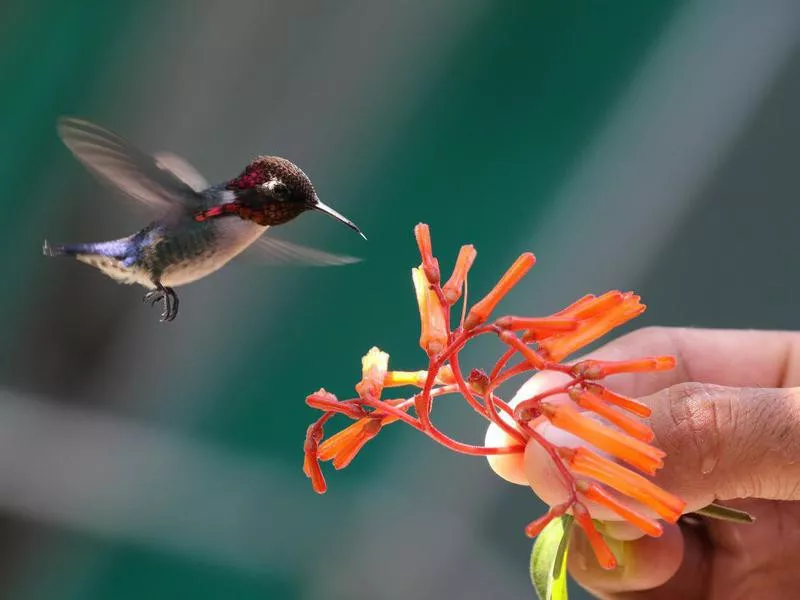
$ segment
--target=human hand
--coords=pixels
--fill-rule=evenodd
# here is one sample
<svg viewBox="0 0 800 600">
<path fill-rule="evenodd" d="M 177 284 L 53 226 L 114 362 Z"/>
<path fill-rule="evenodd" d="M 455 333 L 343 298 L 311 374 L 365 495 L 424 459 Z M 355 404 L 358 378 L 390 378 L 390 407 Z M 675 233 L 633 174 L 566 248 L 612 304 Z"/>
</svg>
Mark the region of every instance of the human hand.
<svg viewBox="0 0 800 600">
<path fill-rule="evenodd" d="M 605 360 L 622 360 L 631 356 L 675 354 L 678 358 L 677 369 L 641 377 L 622 375 L 606 380 L 608 388 L 647 403 L 654 412 L 648 420 L 657 437 L 653 444 L 668 453 L 664 467 L 655 478 L 655 483 L 686 501 L 688 513 L 716 501 L 752 513 L 757 523 L 746 525 L 702 518 L 698 524 L 665 525 L 661 538 L 646 537 L 610 513 L 593 515 L 609 521 L 603 526 L 620 565 L 610 572 L 600 568 L 582 532 L 576 527 L 570 546 L 568 569 L 577 582 L 601 599 L 679 599 L 794 598 L 799 594 L 800 572 L 796 564 L 800 547 L 800 334 L 784 332 L 647 328 L 615 340 L 589 357 Z M 530 485 L 547 504 L 556 504 L 566 496 L 551 460 L 535 441 L 530 441 L 524 455 L 493 457 L 489 460 L 496 473 L 512 482 Z M 512 404 L 534 395 L 537 390 L 556 384 L 560 374 L 545 372 L 534 377 L 519 390 Z M 547 439 L 564 439 L 568 436 L 543 420 L 536 427 Z M 504 434 L 493 425 L 487 434 L 487 444 L 498 444 Z"/>
</svg>

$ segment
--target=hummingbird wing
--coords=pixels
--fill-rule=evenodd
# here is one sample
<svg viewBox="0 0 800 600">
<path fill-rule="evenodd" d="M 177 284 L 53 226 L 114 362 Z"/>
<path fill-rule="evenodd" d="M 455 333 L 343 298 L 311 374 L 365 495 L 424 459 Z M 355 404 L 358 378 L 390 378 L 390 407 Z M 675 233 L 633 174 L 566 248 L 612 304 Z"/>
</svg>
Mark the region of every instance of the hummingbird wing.
<svg viewBox="0 0 800 600">
<path fill-rule="evenodd" d="M 207 189 L 209 185 L 205 178 L 200 174 L 198 170 L 183 158 L 167 151 L 154 154 L 157 166 L 171 173 L 197 193 L 199 193 Z"/>
<path fill-rule="evenodd" d="M 197 191 L 153 157 L 139 150 L 116 134 L 88 121 L 79 119 L 62 117 L 58 122 L 58 132 L 63 142 L 84 165 L 94 174 L 150 208 L 168 209 L 176 206 L 194 207 L 200 204 L 201 198 Z"/>
<path fill-rule="evenodd" d="M 262 263 L 277 265 L 320 266 L 338 266 L 360 262 L 360 258 L 343 255 L 332 254 L 312 248 L 292 243 L 276 238 L 272 235 L 263 235 L 250 246 L 247 253 L 252 257 Z"/>
</svg>

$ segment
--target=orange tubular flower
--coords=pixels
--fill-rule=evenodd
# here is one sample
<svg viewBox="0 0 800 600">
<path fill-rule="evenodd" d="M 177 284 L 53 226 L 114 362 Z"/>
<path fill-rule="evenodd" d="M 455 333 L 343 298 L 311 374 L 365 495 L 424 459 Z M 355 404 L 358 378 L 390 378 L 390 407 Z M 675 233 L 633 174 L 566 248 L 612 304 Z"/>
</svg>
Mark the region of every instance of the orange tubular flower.
<svg viewBox="0 0 800 600">
<path fill-rule="evenodd" d="M 386 374 L 383 384 L 385 388 L 390 387 L 413 386 L 421 388 L 424 386 L 428 376 L 428 370 L 420 370 L 418 371 L 391 371 Z M 435 383 L 441 385 L 456 383 L 450 366 L 446 365 L 440 369 L 436 376 Z"/>
<path fill-rule="evenodd" d="M 526 535 L 532 538 L 538 536 L 546 525 L 555 518 L 562 516 L 570 507 L 569 503 L 558 505 L 550 508 L 546 514 L 533 521 L 526 526 L 525 531 Z"/>
<path fill-rule="evenodd" d="M 366 417 L 359 420 L 349 427 L 328 438 L 319 448 L 317 453 L 319 460 L 326 461 L 331 460 L 334 467 L 338 470 L 347 466 L 366 443 L 377 435 L 384 424 L 381 418 Z M 389 417 L 385 419 L 394 419 Z"/>
<path fill-rule="evenodd" d="M 432 284 L 437 285 L 440 280 L 440 273 L 438 261 L 432 254 L 432 244 L 428 225 L 420 223 L 415 227 L 414 231 L 415 235 L 422 259 L 422 270 L 427 280 Z"/>
<path fill-rule="evenodd" d="M 384 379 L 383 384 L 385 388 L 390 387 L 396 387 L 411 386 L 422 387 L 427 379 L 428 372 L 425 370 L 420 370 L 418 371 L 391 371 L 387 373 Z"/>
<path fill-rule="evenodd" d="M 651 475 L 663 465 L 664 452 L 628 435 L 613 430 L 588 417 L 584 416 L 567 404 L 559 405 L 552 405 L 542 401 L 540 407 L 541 413 L 547 417 L 553 425 L 585 440 L 590 444 L 621 459 L 631 465 Z"/>
<path fill-rule="evenodd" d="M 364 409 L 351 402 L 340 402 L 335 395 L 325 391 L 323 388 L 305 398 L 307 405 L 313 408 L 327 412 L 344 414 L 352 418 L 359 418 L 364 415 Z"/>
<path fill-rule="evenodd" d="M 612 569 L 616 567 L 617 562 L 615 557 L 601 535 L 597 530 L 587 509 L 581 503 L 576 502 L 573 507 L 573 514 L 577 523 L 581 526 L 587 538 L 600 565 L 607 569 Z"/>
<path fill-rule="evenodd" d="M 531 330 L 535 332 L 557 333 L 573 331 L 577 328 L 580 322 L 577 318 L 571 317 L 560 317 L 556 316 L 532 318 L 533 317 L 527 317 L 507 316 L 499 319 L 495 323 L 498 327 L 514 331 L 525 330 Z"/>
<path fill-rule="evenodd" d="M 595 483 L 588 483 L 584 481 L 578 481 L 575 488 L 588 500 L 593 501 L 606 507 L 613 511 L 627 521 L 637 527 L 644 533 L 653 537 L 660 537 L 663 532 L 663 527 L 656 521 L 641 514 L 615 498 L 601 487 Z"/>
<path fill-rule="evenodd" d="M 325 493 L 327 486 L 319 464 L 318 455 L 318 445 L 324 435 L 322 427 L 324 423 L 332 413 L 327 413 L 308 428 L 304 448 L 304 452 L 305 456 L 303 466 L 304 473 L 311 479 L 314 491 L 320 494 Z"/>
<path fill-rule="evenodd" d="M 435 292 L 430 289 L 431 285 L 422 268 L 412 269 L 412 277 L 415 288 L 421 323 L 421 332 L 419 342 L 422 349 L 431 357 L 438 356 L 447 344 L 448 336 L 444 308 Z"/>
<path fill-rule="evenodd" d="M 634 296 L 630 293 L 626 295 L 618 291 L 610 291 L 598 297 L 590 296 L 583 299 L 560 314 L 569 315 L 579 319 L 584 320 L 608 313 L 613 308 L 625 301 L 628 296 L 635 298 L 638 302 L 638 296 Z"/>
<path fill-rule="evenodd" d="M 546 363 L 545 359 L 537 352 L 531 348 L 527 346 L 524 342 L 509 331 L 501 331 L 499 335 L 500 339 L 523 357 L 531 367 L 541 370 L 545 367 Z"/>
<path fill-rule="evenodd" d="M 361 398 L 369 398 L 376 400 L 381 396 L 388 367 L 389 355 L 381 351 L 376 347 L 372 347 L 369 351 L 362 359 L 362 379 L 356 386 L 356 391 Z"/>
<path fill-rule="evenodd" d="M 591 383 L 585 383 L 584 388 L 593 394 L 598 396 L 607 403 L 615 405 L 631 413 L 643 418 L 647 418 L 651 415 L 652 411 L 649 407 L 644 404 L 633 399 L 628 398 L 615 393 L 597 384 Z"/>
<path fill-rule="evenodd" d="M 500 301 L 536 263 L 532 253 L 522 254 L 485 297 L 471 307 L 461 306 L 467 315 L 462 325 L 451 330 L 450 311 L 462 297 L 467 275 L 478 254 L 471 245 L 462 246 L 450 279 L 441 285 L 438 259 L 433 254 L 429 227 L 419 223 L 414 230 L 422 264 L 411 270 L 421 322 L 419 344 L 428 357 L 423 369 L 389 371 L 389 355 L 374 347 L 362 358 L 361 378 L 356 386 L 357 397 L 343 400 L 321 388 L 306 398 L 307 405 L 323 414 L 306 432 L 303 468 L 318 494 L 327 488 L 319 461 L 331 461 L 335 469 L 344 468 L 385 426 L 400 421 L 456 453 L 487 457 L 522 452 L 530 440 L 544 447 L 565 483 L 568 499 L 528 525 L 524 532 L 536 537 L 551 520 L 571 512 L 589 540 L 601 566 L 612 569 L 617 562 L 595 526 L 585 503 L 600 504 L 653 537 L 661 534 L 661 524 L 637 509 L 644 506 L 664 521 L 675 522 L 687 505 L 633 470 L 652 474 L 662 466 L 666 453 L 651 445 L 654 432 L 634 417 L 649 417 L 651 409 L 637 400 L 618 395 L 600 383 L 605 377 L 620 373 L 642 373 L 674 368 L 674 357 L 655 357 L 616 362 L 585 360 L 572 365 L 562 364 L 563 359 L 646 310 L 637 294 L 613 290 L 597 296 L 590 294 L 548 317 L 502 316 L 487 325 L 487 320 Z M 512 442 L 498 448 L 472 445 L 450 438 L 430 421 L 433 398 L 459 394 L 479 416 L 501 428 Z M 514 410 L 495 393 L 499 386 L 513 377 L 543 370 L 559 371 L 568 380 L 519 403 Z M 483 335 L 498 336 L 506 350 L 490 369 L 470 369 L 468 377 L 461 372 L 459 352 L 467 345 Z M 555 426 L 584 440 L 586 445 L 575 448 L 562 447 L 543 438 L 528 422 L 541 414 Z M 353 420 L 351 424 L 323 441 L 325 423 L 336 415 Z M 384 388 L 413 387 L 407 398 L 382 399 Z M 547 403 L 547 397 L 568 393 L 576 405 Z M 592 446 L 620 460 L 633 468 L 604 458 L 592 450 Z M 597 422 L 590 414 L 604 419 L 604 423 Z"/>
<path fill-rule="evenodd" d="M 627 361 L 612 362 L 608 361 L 586 360 L 575 364 L 572 371 L 575 376 L 584 379 L 600 379 L 615 374 L 670 370 L 675 367 L 675 359 L 671 356 L 659 356 Z"/>
<path fill-rule="evenodd" d="M 450 305 L 454 304 L 460 299 L 469 269 L 470 269 L 476 257 L 477 253 L 473 245 L 466 245 L 461 247 L 457 259 L 455 268 L 450 278 L 442 288 L 444 297 Z"/>
<path fill-rule="evenodd" d="M 602 417 L 633 437 L 647 443 L 651 442 L 654 438 L 654 434 L 652 430 L 641 422 L 629 417 L 622 413 L 615 411 L 610 405 L 606 403 L 598 396 L 587 390 L 582 390 L 578 388 L 572 388 L 569 392 L 570 397 L 579 407 L 597 414 Z"/>
<path fill-rule="evenodd" d="M 377 416 L 373 415 L 359 419 L 346 428 L 342 430 L 325 440 L 317 449 L 316 456 L 318 461 L 330 461 L 337 470 L 347 467 L 365 444 L 376 436 L 384 426 L 397 421 L 398 417 L 394 415 Z M 398 407 L 402 410 L 412 404 L 408 400 L 398 399 L 385 401 L 390 406 Z"/>
<path fill-rule="evenodd" d="M 480 301 L 471 308 L 464 324 L 464 329 L 469 330 L 486 321 L 489 315 L 500 301 L 525 275 L 534 265 L 536 260 L 534 255 L 530 253 L 523 253 L 511 266 L 492 290 Z"/>
<path fill-rule="evenodd" d="M 568 465 L 575 473 L 590 477 L 649 507 L 667 521 L 673 523 L 677 521 L 686 505 L 684 501 L 666 492 L 645 478 L 627 469 L 616 463 L 602 457 L 588 449 L 581 447 L 573 450 L 567 449 L 560 450 L 560 454 L 567 459 Z"/>
<path fill-rule="evenodd" d="M 574 315 L 562 315 L 575 317 L 583 320 L 581 324 L 575 331 L 541 341 L 539 346 L 553 361 L 559 361 L 598 339 L 613 329 L 644 312 L 646 307 L 639 302 L 640 298 L 632 293 L 622 294 L 615 292 L 600 297 L 579 308 Z"/>
</svg>

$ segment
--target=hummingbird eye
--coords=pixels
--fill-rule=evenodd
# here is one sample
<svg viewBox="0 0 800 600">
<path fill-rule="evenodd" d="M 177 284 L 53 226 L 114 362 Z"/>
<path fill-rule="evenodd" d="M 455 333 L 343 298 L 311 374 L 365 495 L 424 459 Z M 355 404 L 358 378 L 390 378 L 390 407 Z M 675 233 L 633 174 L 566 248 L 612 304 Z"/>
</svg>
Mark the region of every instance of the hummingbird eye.
<svg viewBox="0 0 800 600">
<path fill-rule="evenodd" d="M 264 188 L 279 201 L 284 201 L 288 200 L 290 195 L 288 186 L 279 180 L 273 179 L 263 184 Z"/>
</svg>

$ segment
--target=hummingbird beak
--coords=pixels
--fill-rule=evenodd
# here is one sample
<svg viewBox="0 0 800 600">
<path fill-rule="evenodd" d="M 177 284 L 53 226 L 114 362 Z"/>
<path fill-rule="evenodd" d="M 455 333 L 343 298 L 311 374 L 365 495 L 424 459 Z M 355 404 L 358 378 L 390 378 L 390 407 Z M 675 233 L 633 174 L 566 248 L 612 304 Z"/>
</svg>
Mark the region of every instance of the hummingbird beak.
<svg viewBox="0 0 800 600">
<path fill-rule="evenodd" d="M 312 208 L 322 212 L 330 216 L 344 224 L 358 233 L 363 238 L 367 240 L 366 236 L 363 233 L 354 223 L 339 213 L 316 198 L 316 201 Z"/>
</svg>

